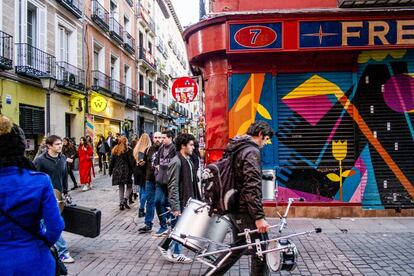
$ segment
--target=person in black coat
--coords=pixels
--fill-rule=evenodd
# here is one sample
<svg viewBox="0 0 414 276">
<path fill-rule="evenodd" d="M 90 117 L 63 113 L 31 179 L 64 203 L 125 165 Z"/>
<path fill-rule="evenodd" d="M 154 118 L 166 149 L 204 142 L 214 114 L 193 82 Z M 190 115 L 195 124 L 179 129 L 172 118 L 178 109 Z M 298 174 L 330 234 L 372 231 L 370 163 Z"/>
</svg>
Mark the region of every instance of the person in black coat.
<svg viewBox="0 0 414 276">
<path fill-rule="evenodd" d="M 99 139 L 97 144 L 96 147 L 96 151 L 98 155 L 99 166 L 99 170 L 101 173 L 103 166 L 106 166 L 106 159 L 107 147 L 103 135 L 99 135 Z"/>
<path fill-rule="evenodd" d="M 119 192 L 120 210 L 124 210 L 125 208 L 130 209 L 130 207 L 127 200 L 132 192 L 132 177 L 134 166 L 134 160 L 132 152 L 132 149 L 129 148 L 127 144 L 127 137 L 121 136 L 118 140 L 118 144 L 113 148 L 112 153 L 109 169 L 109 175 L 112 176 L 112 186 L 119 186 Z M 124 190 L 126 185 L 126 191 Z"/>
<path fill-rule="evenodd" d="M 67 137 L 66 136 L 63 140 L 63 144 L 62 153 L 67 157 L 66 162 L 67 160 L 67 168 L 68 174 L 73 182 L 74 186 L 71 190 L 74 190 L 78 188 L 78 185 L 75 177 L 73 172 L 74 166 L 74 161 L 77 157 L 77 151 L 74 146 L 71 140 Z"/>
</svg>

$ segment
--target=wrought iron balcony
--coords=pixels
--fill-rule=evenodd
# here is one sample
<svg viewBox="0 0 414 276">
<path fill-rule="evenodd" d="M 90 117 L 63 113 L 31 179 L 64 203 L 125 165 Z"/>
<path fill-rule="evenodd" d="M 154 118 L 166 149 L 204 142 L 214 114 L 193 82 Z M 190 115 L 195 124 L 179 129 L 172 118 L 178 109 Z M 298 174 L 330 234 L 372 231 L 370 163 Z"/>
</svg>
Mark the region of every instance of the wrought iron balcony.
<svg viewBox="0 0 414 276">
<path fill-rule="evenodd" d="M 125 50 L 132 54 L 136 53 L 135 52 L 135 39 L 126 31 L 124 31 L 124 46 Z"/>
<path fill-rule="evenodd" d="M 143 91 L 140 91 L 139 96 L 140 99 L 139 102 L 140 107 L 144 107 L 152 110 L 153 108 L 157 108 L 158 102 L 155 98 L 155 97 L 144 93 Z"/>
<path fill-rule="evenodd" d="M 116 98 L 121 100 L 125 100 L 125 85 L 117 80 L 111 79 L 110 82 L 111 89 L 112 95 Z"/>
<path fill-rule="evenodd" d="M 156 65 L 154 57 L 150 52 L 142 47 L 140 47 L 139 50 L 139 59 L 143 61 L 147 66 L 150 70 L 151 69 L 156 72 Z"/>
<path fill-rule="evenodd" d="M 82 8 L 84 1 L 82 0 L 56 0 L 78 18 L 81 18 L 82 16 Z"/>
<path fill-rule="evenodd" d="M 57 76 L 56 75 L 56 62 L 55 57 L 37 48 L 25 43 L 17 43 L 16 46 L 17 56 L 16 73 L 27 76 L 37 78 L 47 74 L 53 77 Z"/>
<path fill-rule="evenodd" d="M 110 20 L 109 34 L 114 40 L 120 44 L 123 44 L 123 28 L 119 23 L 114 17 L 111 17 Z"/>
<path fill-rule="evenodd" d="M 126 0 L 126 2 L 130 5 L 128 6 L 133 7 L 133 0 Z"/>
<path fill-rule="evenodd" d="M 169 87 L 168 86 L 168 78 L 166 74 L 164 72 L 160 71 L 158 72 L 157 83 L 161 85 L 165 88 Z"/>
<path fill-rule="evenodd" d="M 76 90 L 83 91 L 85 90 L 85 71 L 70 64 L 66 62 L 57 62 L 56 79 L 57 77 L 57 85 L 63 87 Z"/>
<path fill-rule="evenodd" d="M 93 79 L 92 86 L 92 90 L 109 93 L 111 93 L 110 78 L 110 77 L 103 73 L 95 70 L 91 72 L 92 74 Z"/>
<path fill-rule="evenodd" d="M 136 90 L 131 88 L 132 87 L 125 86 L 125 94 L 127 102 L 132 102 L 130 103 L 136 104 L 137 102 L 137 95 Z"/>
<path fill-rule="evenodd" d="M 92 16 L 92 20 L 106 32 L 110 31 L 109 30 L 109 12 L 97 1 L 99 0 L 92 0 L 92 10 L 93 8 Z"/>
<path fill-rule="evenodd" d="M 140 25 L 144 25 L 142 26 L 149 28 L 147 29 L 153 33 L 151 34 L 155 34 L 155 23 L 153 19 L 151 17 L 149 13 L 146 8 L 141 5 L 143 4 L 138 4 L 138 9 L 137 13 L 136 13 L 139 19 L 142 19 L 141 22 L 145 23 Z"/>
<path fill-rule="evenodd" d="M 5 70 L 9 70 L 13 68 L 12 65 L 13 48 L 12 47 L 13 41 L 13 37 L 10 35 L 4 32 L 0 31 L 0 69 Z"/>
</svg>

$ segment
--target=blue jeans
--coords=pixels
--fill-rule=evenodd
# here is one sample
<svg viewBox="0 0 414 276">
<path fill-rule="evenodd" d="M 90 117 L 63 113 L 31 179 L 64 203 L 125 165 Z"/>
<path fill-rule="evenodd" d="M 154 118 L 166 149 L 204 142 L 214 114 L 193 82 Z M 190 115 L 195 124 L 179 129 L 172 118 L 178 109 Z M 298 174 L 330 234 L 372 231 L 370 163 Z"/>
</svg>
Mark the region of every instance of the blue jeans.
<svg viewBox="0 0 414 276">
<path fill-rule="evenodd" d="M 138 191 L 139 188 L 139 191 L 139 196 L 140 204 L 139 209 L 145 209 L 145 206 L 148 199 L 147 200 L 147 195 L 145 186 L 137 186 L 140 187 L 136 190 Z"/>
<path fill-rule="evenodd" d="M 181 254 L 183 246 L 179 243 L 169 237 L 167 237 L 161 242 L 160 246 L 166 250 L 171 249 L 172 253 L 177 255 L 180 254 Z M 172 229 L 174 228 L 178 220 L 178 218 L 172 220 L 171 225 Z"/>
<path fill-rule="evenodd" d="M 69 253 L 68 246 L 65 240 L 64 240 L 62 235 L 61 235 L 58 240 L 55 244 L 55 245 L 57 248 L 58 253 L 59 257 L 60 257 Z"/>
<path fill-rule="evenodd" d="M 146 181 L 145 185 L 146 201 L 146 210 L 144 224 L 152 228 L 153 223 L 155 208 L 155 203 L 154 199 L 155 195 L 155 185 L 154 183 L 150 181 Z"/>
<path fill-rule="evenodd" d="M 155 187 L 155 196 L 154 200 L 155 206 L 160 222 L 160 227 L 164 229 L 167 229 L 167 224 L 166 222 L 167 218 L 167 214 L 165 214 L 167 210 L 166 208 L 168 205 L 167 191 L 167 187 L 164 185 L 156 184 Z"/>
</svg>

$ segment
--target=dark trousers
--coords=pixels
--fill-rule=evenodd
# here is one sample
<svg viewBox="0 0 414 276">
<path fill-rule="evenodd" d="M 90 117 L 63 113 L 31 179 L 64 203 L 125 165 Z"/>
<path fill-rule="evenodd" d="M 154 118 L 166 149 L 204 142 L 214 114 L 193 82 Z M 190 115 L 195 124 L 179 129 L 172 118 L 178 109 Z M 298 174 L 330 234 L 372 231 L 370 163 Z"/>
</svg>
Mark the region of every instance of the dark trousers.
<svg viewBox="0 0 414 276">
<path fill-rule="evenodd" d="M 103 166 L 104 164 L 105 166 L 106 158 L 106 154 L 98 153 L 98 159 L 99 165 L 99 169 L 102 170 Z"/>
<path fill-rule="evenodd" d="M 74 185 L 74 187 L 78 187 L 78 185 L 76 179 L 74 175 L 73 170 L 71 166 L 68 166 L 68 174 L 70 177 Z"/>
<path fill-rule="evenodd" d="M 234 240 L 230 247 L 245 245 L 246 243 L 245 236 L 237 236 L 237 234 L 244 231 L 244 229 L 256 229 L 255 222 L 253 218 L 248 214 L 230 214 L 229 216 L 232 222 L 233 226 L 233 236 Z M 266 263 L 265 258 L 263 258 L 263 262 L 256 254 L 256 250 L 254 245 L 250 253 L 251 255 L 251 266 L 250 275 L 255 276 L 270 275 Z M 211 275 L 224 275 L 244 254 L 248 249 L 241 249 L 233 252 L 216 271 Z M 267 238 L 267 234 L 265 236 L 258 233 L 250 234 L 252 243 L 257 239 L 263 240 L 263 239 Z M 229 253 L 222 253 L 214 263 L 216 265 Z M 212 269 L 210 268 L 206 273 L 207 273 Z M 265 250 L 264 246 L 262 249 Z"/>
</svg>

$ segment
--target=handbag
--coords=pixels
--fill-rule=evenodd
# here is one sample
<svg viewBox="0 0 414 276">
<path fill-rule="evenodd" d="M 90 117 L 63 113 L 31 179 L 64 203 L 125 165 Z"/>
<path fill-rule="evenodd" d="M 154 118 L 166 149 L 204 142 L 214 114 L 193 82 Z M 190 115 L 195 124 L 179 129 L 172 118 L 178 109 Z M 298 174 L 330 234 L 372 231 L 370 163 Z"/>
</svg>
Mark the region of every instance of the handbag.
<svg viewBox="0 0 414 276">
<path fill-rule="evenodd" d="M 55 275 L 57 276 L 64 275 L 68 275 L 68 272 L 66 267 L 62 261 L 60 260 L 58 252 L 55 246 L 54 245 L 50 246 L 48 241 L 42 236 L 37 233 L 31 229 L 30 229 L 23 225 L 6 212 L 0 209 L 0 213 L 6 217 L 10 221 L 21 228 L 22 229 L 36 238 L 44 242 L 49 249 L 52 256 L 55 261 Z"/>
</svg>

